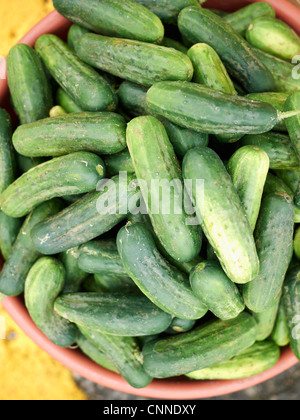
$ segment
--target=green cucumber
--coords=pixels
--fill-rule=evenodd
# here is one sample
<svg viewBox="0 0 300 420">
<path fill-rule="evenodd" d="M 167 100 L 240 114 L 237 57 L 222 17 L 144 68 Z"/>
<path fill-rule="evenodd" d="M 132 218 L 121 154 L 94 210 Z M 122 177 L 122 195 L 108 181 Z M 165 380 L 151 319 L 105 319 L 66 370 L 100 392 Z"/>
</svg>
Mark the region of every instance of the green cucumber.
<svg viewBox="0 0 300 420">
<path fill-rule="evenodd" d="M 134 169 L 131 157 L 129 152 L 127 148 L 123 151 L 115 154 L 109 155 L 104 156 L 104 161 L 107 173 L 110 177 L 117 175 L 121 172 L 123 171 L 129 173 L 134 173 Z"/>
<path fill-rule="evenodd" d="M 300 183 L 299 181 L 298 185 L 295 195 L 294 201 L 295 203 L 296 208 L 300 210 Z"/>
<path fill-rule="evenodd" d="M 176 40 L 166 37 L 165 36 L 161 44 L 161 45 L 166 47 L 175 49 L 185 54 L 187 54 L 188 50 L 183 44 Z"/>
<path fill-rule="evenodd" d="M 70 28 L 68 32 L 67 41 L 68 44 L 71 49 L 76 52 L 76 47 L 80 38 L 85 34 L 88 33 L 90 33 L 90 30 L 79 25 L 75 24 L 73 24 Z"/>
<path fill-rule="evenodd" d="M 148 93 L 148 88 L 144 86 L 133 83 L 129 81 L 123 81 L 120 86 L 118 92 L 120 103 L 124 110 L 133 116 L 137 116 L 150 115 L 151 113 L 147 105 L 146 99 L 147 91 Z"/>
<path fill-rule="evenodd" d="M 1 254 L 6 261 L 12 252 L 13 246 L 17 237 L 19 232 L 22 225 L 22 219 L 12 218 L 6 215 L 0 210 L 0 250 Z"/>
<path fill-rule="evenodd" d="M 196 321 L 194 320 L 187 320 L 181 319 L 174 317 L 170 325 L 165 332 L 170 335 L 175 335 L 187 332 L 191 330 L 192 330 L 196 323 Z"/>
<path fill-rule="evenodd" d="M 31 169 L 47 161 L 47 158 L 43 158 L 27 157 L 17 154 L 16 158 L 17 162 L 18 169 L 20 173 L 21 174 L 22 174 L 29 171 Z"/>
<path fill-rule="evenodd" d="M 274 342 L 280 347 L 284 347 L 288 345 L 290 343 L 288 326 L 284 303 L 284 299 L 282 296 L 280 303 L 277 317 L 273 332 L 271 337 Z"/>
<path fill-rule="evenodd" d="M 299 207 L 296 206 L 295 209 L 295 220 L 294 218 L 295 223 L 300 223 L 300 211 Z"/>
<path fill-rule="evenodd" d="M 129 224 L 122 228 L 118 234 L 117 238 L 117 242 L 119 253 L 127 273 L 133 280 L 143 293 L 156 305 L 164 311 L 182 319 L 200 319 L 207 313 L 207 309 L 197 297 L 193 293 L 189 285 L 188 276 L 169 264 L 161 255 L 158 250 L 150 230 L 143 224 L 138 223 L 136 224 Z"/>
<path fill-rule="evenodd" d="M 237 287 L 226 275 L 218 264 L 210 261 L 198 264 L 192 271 L 190 275 L 190 283 L 194 293 L 208 308 L 216 317 L 224 321 L 235 318 L 245 309 L 245 305 Z"/>
<path fill-rule="evenodd" d="M 32 232 L 32 238 L 35 248 L 45 255 L 50 255 L 59 253 L 83 244 L 109 231 L 114 227 L 126 219 L 127 215 L 136 205 L 139 195 L 136 190 L 136 184 L 133 182 L 135 178 L 130 175 L 127 179 L 117 176 L 105 182 L 99 186 L 98 191 L 92 192 L 86 195 L 53 217 L 49 218 L 36 226 Z"/>
<path fill-rule="evenodd" d="M 288 187 L 292 190 L 293 195 L 296 194 L 299 185 L 300 177 L 300 167 L 299 169 L 291 170 L 276 170 L 275 172 L 278 177 L 283 180 Z"/>
<path fill-rule="evenodd" d="M 80 38 L 78 46 L 77 53 L 80 58 L 87 63 L 101 70 L 106 71 L 114 75 L 133 82 L 147 86 L 150 86 L 156 82 L 167 80 L 191 80 L 193 76 L 193 66 L 188 57 L 184 54 L 176 50 L 148 43 L 124 39 L 104 37 L 104 36 L 92 34 L 87 34 Z"/>
<path fill-rule="evenodd" d="M 234 319 L 227 321 L 213 320 L 187 333 L 148 343 L 143 347 L 144 367 L 147 373 L 156 378 L 164 378 L 178 376 L 209 367 L 221 362 L 226 361 L 237 355 L 254 344 L 256 339 L 256 324 L 252 316 L 244 312 Z"/>
<path fill-rule="evenodd" d="M 252 232 L 241 202 L 230 177 L 223 163 L 217 154 L 212 149 L 201 147 L 203 148 L 196 148 L 188 152 L 183 161 L 183 172 L 185 180 L 192 180 L 192 185 L 188 191 L 196 207 L 196 212 L 206 237 L 213 248 L 226 274 L 234 283 L 243 284 L 250 282 L 255 278 L 259 270 L 259 263 Z M 204 187 L 199 188 L 197 180 L 203 180 Z"/>
<path fill-rule="evenodd" d="M 35 157 L 48 156 L 61 156 L 72 152 L 85 151 L 93 152 L 99 154 L 112 154 L 117 153 L 125 149 L 126 145 L 126 123 L 123 117 L 117 114 L 105 112 L 101 113 L 73 113 L 66 115 L 53 118 L 48 118 L 32 124 L 23 125 L 17 128 L 13 136 L 13 143 L 16 150 L 21 154 L 25 156 Z M 73 129 L 76 125 L 76 130 Z"/>
<path fill-rule="evenodd" d="M 59 105 L 58 105 L 56 106 L 55 106 L 50 110 L 49 115 L 51 118 L 56 117 L 63 115 L 66 115 L 67 113 L 65 109 Z"/>
<path fill-rule="evenodd" d="M 232 178 L 234 186 L 236 189 L 243 205 L 252 231 L 254 231 L 258 217 L 261 205 L 263 191 L 266 180 L 268 174 L 270 161 L 268 156 L 265 151 L 254 146 L 245 146 L 238 149 L 231 158 L 227 166 L 228 171 Z"/>
<path fill-rule="evenodd" d="M 70 95 L 64 91 L 60 86 L 57 90 L 56 95 L 56 102 L 61 106 L 68 112 L 66 113 L 79 113 L 83 112 L 83 109 L 78 105 L 73 100 Z"/>
<path fill-rule="evenodd" d="M 258 332 L 257 337 L 257 341 L 261 341 L 260 342 L 264 341 L 268 338 L 269 338 L 272 333 L 275 326 L 276 321 L 278 313 L 280 298 L 275 304 L 275 305 L 263 312 L 259 313 L 253 313 L 253 316 L 257 324 L 257 330 Z"/>
<path fill-rule="evenodd" d="M 32 212 L 29 215 L 24 222 L 17 237 L 10 255 L 3 267 L 0 277 L 0 293 L 10 296 L 15 296 L 20 295 L 23 291 L 26 277 L 30 269 L 37 259 L 39 258 L 40 254 L 35 248 L 31 239 L 31 232 L 33 227 L 43 219 L 60 211 L 62 207 L 62 202 L 58 200 L 52 200 L 42 204 Z"/>
<path fill-rule="evenodd" d="M 117 106 L 117 96 L 115 92 L 106 80 L 100 76 L 98 72 L 80 60 L 70 48 L 61 39 L 54 35 L 42 35 L 37 41 L 35 45 L 36 50 L 53 77 L 57 82 L 72 98 L 78 105 L 86 111 L 96 112 L 99 111 L 114 111 Z"/>
<path fill-rule="evenodd" d="M 134 289 L 136 293 L 137 291 L 135 284 L 129 277 L 106 274 L 96 274 L 93 276 L 91 276 L 86 279 L 83 285 L 85 291 L 89 292 L 102 293 L 116 293 L 114 292 L 122 293 L 126 293 L 133 292 Z"/>
<path fill-rule="evenodd" d="M 63 293 L 75 293 L 79 291 L 80 287 L 84 280 L 88 277 L 88 273 L 87 273 L 80 269 L 78 265 L 78 261 L 80 253 L 78 247 L 67 250 L 59 255 L 60 260 L 63 264 L 65 268 L 66 272 L 65 279 L 65 283 Z"/>
<path fill-rule="evenodd" d="M 206 369 L 199 370 L 186 375 L 190 378 L 196 380 L 237 380 L 255 376 L 265 372 L 275 366 L 279 360 L 280 356 L 280 349 L 271 341 L 265 341 L 256 343 L 238 355 L 227 361 L 217 364 Z"/>
<path fill-rule="evenodd" d="M 246 39 L 253 46 L 274 56 L 286 60 L 291 60 L 300 53 L 300 39 L 296 33 L 291 27 L 281 20 L 266 16 L 267 17 L 261 17 L 253 20 L 246 31 Z"/>
<path fill-rule="evenodd" d="M 300 116 L 295 116 L 293 117 L 288 119 L 286 122 L 287 127 L 290 138 L 295 151 L 297 155 L 299 161 L 299 165 L 297 166 L 300 166 Z M 287 100 L 285 106 L 285 111 L 293 111 L 300 108 L 300 92 L 297 91 L 292 94 Z"/>
<path fill-rule="evenodd" d="M 62 293 L 65 282 L 65 269 L 61 262 L 55 259 L 47 257 L 42 257 L 31 268 L 26 279 L 24 296 L 25 298 L 25 304 L 30 316 L 38 328 L 56 345 L 62 347 L 69 347 L 76 341 L 77 330 L 76 326 L 58 315 L 54 310 L 54 303 L 58 296 Z M 47 281 L 45 285 L 45 278 Z"/>
<path fill-rule="evenodd" d="M 294 243 L 294 251 L 296 256 L 300 261 L 300 227 L 298 227 L 295 234 Z"/>
<path fill-rule="evenodd" d="M 36 51 L 27 45 L 23 44 L 18 44 L 11 49 L 7 58 L 7 75 L 10 92 L 15 109 L 21 124 L 30 123 L 47 117 L 53 105 L 52 91 L 50 83 L 45 71 L 41 60 Z"/>
<path fill-rule="evenodd" d="M 182 35 L 194 44 L 201 43 L 205 43 L 211 46 L 218 54 L 232 77 L 240 82 L 245 89 L 249 92 L 271 91 L 274 85 L 274 81 L 272 75 L 260 60 L 247 42 L 226 21 L 209 10 L 197 7 L 190 7 L 181 11 L 178 20 L 179 29 Z"/>
<path fill-rule="evenodd" d="M 0 108 L 0 171 L 0 194 L 14 181 L 16 174 L 16 166 L 14 152 L 12 145 L 12 125 L 11 120 L 9 114 L 5 110 Z"/>
<path fill-rule="evenodd" d="M 274 193 L 281 193 L 289 195 L 291 197 L 293 197 L 293 193 L 291 189 L 284 183 L 284 181 L 271 173 L 270 172 L 267 176 L 266 182 L 264 188 L 264 196 Z"/>
<path fill-rule="evenodd" d="M 56 197 L 60 197 L 70 194 L 78 194 L 87 193 L 95 189 L 98 183 L 105 175 L 105 168 L 102 159 L 97 155 L 87 152 L 77 152 L 50 160 L 42 164 L 37 166 L 24 174 L 13 183 L 4 191 L 0 197 L 0 206 L 2 211 L 9 216 L 14 217 L 22 217 L 28 214 L 32 210 L 43 202 Z"/>
<path fill-rule="evenodd" d="M 275 305 L 280 297 L 285 276 L 292 258 L 293 246 L 294 216 L 295 212 L 291 197 L 285 194 L 274 193 L 266 196 L 263 201 L 260 214 L 255 232 L 256 245 L 260 262 L 260 270 L 258 276 L 250 283 L 244 286 L 243 294 L 246 305 L 251 311 L 258 313 L 266 311 Z"/>
</svg>

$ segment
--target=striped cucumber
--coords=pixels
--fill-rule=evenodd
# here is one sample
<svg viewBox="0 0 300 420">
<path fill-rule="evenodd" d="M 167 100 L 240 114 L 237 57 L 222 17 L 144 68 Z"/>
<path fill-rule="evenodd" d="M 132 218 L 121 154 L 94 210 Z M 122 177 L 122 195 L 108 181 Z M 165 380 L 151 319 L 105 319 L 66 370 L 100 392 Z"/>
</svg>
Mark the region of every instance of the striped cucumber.
<svg viewBox="0 0 300 420">
<path fill-rule="evenodd" d="M 288 119 L 286 122 L 287 127 L 290 138 L 295 151 L 297 155 L 299 161 L 299 165 L 297 166 L 300 166 L 300 116 L 295 116 L 293 117 Z M 293 111 L 300 108 L 300 92 L 297 91 L 292 94 L 287 100 L 285 106 L 285 111 Z"/>
</svg>

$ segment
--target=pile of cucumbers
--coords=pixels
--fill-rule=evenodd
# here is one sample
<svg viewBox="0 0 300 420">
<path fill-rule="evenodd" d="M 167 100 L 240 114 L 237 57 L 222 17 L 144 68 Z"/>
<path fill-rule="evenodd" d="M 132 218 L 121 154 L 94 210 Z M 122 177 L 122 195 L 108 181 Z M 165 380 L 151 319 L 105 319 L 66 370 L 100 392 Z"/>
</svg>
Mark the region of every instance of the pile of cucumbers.
<svg viewBox="0 0 300 420">
<path fill-rule="evenodd" d="M 123 376 L 133 388 L 146 387 L 153 379 L 186 375 L 192 380 L 239 379 L 265 372 L 279 361 L 281 347 L 290 346 L 300 361 L 300 75 L 293 59 L 300 53 L 300 39 L 292 29 L 276 17 L 274 9 L 266 2 L 257 2 L 230 14 L 202 7 L 203 0 L 53 0 L 55 9 L 72 22 L 66 41 L 53 34 L 41 35 L 33 48 L 21 43 L 12 48 L 7 58 L 7 72 L 13 119 L 4 108 L 0 110 L 0 250 L 5 261 L 0 277 L 0 293 L 4 296 L 24 295 L 25 304 L 33 321 L 52 342 L 61 347 L 77 346 L 94 362 Z"/>
</svg>

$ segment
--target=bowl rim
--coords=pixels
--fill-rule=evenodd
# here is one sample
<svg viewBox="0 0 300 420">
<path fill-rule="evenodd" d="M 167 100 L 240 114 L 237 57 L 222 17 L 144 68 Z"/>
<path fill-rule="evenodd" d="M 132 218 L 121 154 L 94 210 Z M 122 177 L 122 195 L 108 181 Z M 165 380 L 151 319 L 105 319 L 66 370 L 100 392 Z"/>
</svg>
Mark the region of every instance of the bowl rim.
<svg viewBox="0 0 300 420">
<path fill-rule="evenodd" d="M 4 309 L 29 338 L 33 340 L 36 344 L 53 358 L 71 371 L 95 383 L 111 389 L 137 396 L 162 400 L 190 400 L 210 398 L 233 393 L 255 386 L 279 375 L 296 365 L 298 361 L 289 347 L 282 349 L 280 360 L 275 366 L 262 374 L 240 380 L 220 381 L 197 381 L 186 378 L 173 378 L 165 380 L 154 380 L 146 388 L 136 389 L 130 386 L 120 375 L 103 368 L 95 363 L 77 349 L 64 349 L 55 345 L 39 330 L 31 319 L 25 307 L 22 297 L 7 297 L 1 302 Z M 65 32 L 71 24 L 57 12 L 53 11 L 43 19 L 26 34 L 19 42 L 33 46 L 37 38 L 43 34 L 61 31 Z M 275 9 L 279 17 L 287 21 L 300 33 L 300 9 L 285 0 L 267 0 Z M 0 102 L 3 103 L 7 99 L 8 91 L 7 78 L 0 80 Z M 259 0 L 233 1 L 233 5 L 251 3 Z M 216 7 L 217 1 L 209 0 L 207 6 Z M 5 64 L 5 60 L 0 66 L 0 75 L 2 70 L 2 75 Z M 229 4 L 228 0 L 222 6 L 225 10 Z"/>
</svg>

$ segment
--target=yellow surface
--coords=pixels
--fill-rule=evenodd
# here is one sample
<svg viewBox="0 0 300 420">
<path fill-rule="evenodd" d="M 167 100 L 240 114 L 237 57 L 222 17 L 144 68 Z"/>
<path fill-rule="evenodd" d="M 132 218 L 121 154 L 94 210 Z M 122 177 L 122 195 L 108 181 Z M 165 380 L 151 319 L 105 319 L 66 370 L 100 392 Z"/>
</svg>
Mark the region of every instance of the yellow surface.
<svg viewBox="0 0 300 420">
<path fill-rule="evenodd" d="M 86 400 L 86 397 L 73 380 L 71 372 L 55 361 L 30 340 L 10 318 L 0 305 L 0 400 L 53 400 Z M 6 340 L 2 340 L 4 329 L 5 325 Z"/>
<path fill-rule="evenodd" d="M 0 37 L 0 55 L 7 55 L 10 48 L 20 40 L 26 32 L 42 19 L 46 15 L 53 10 L 52 0 L 0 0 L 1 14 Z"/>
</svg>

